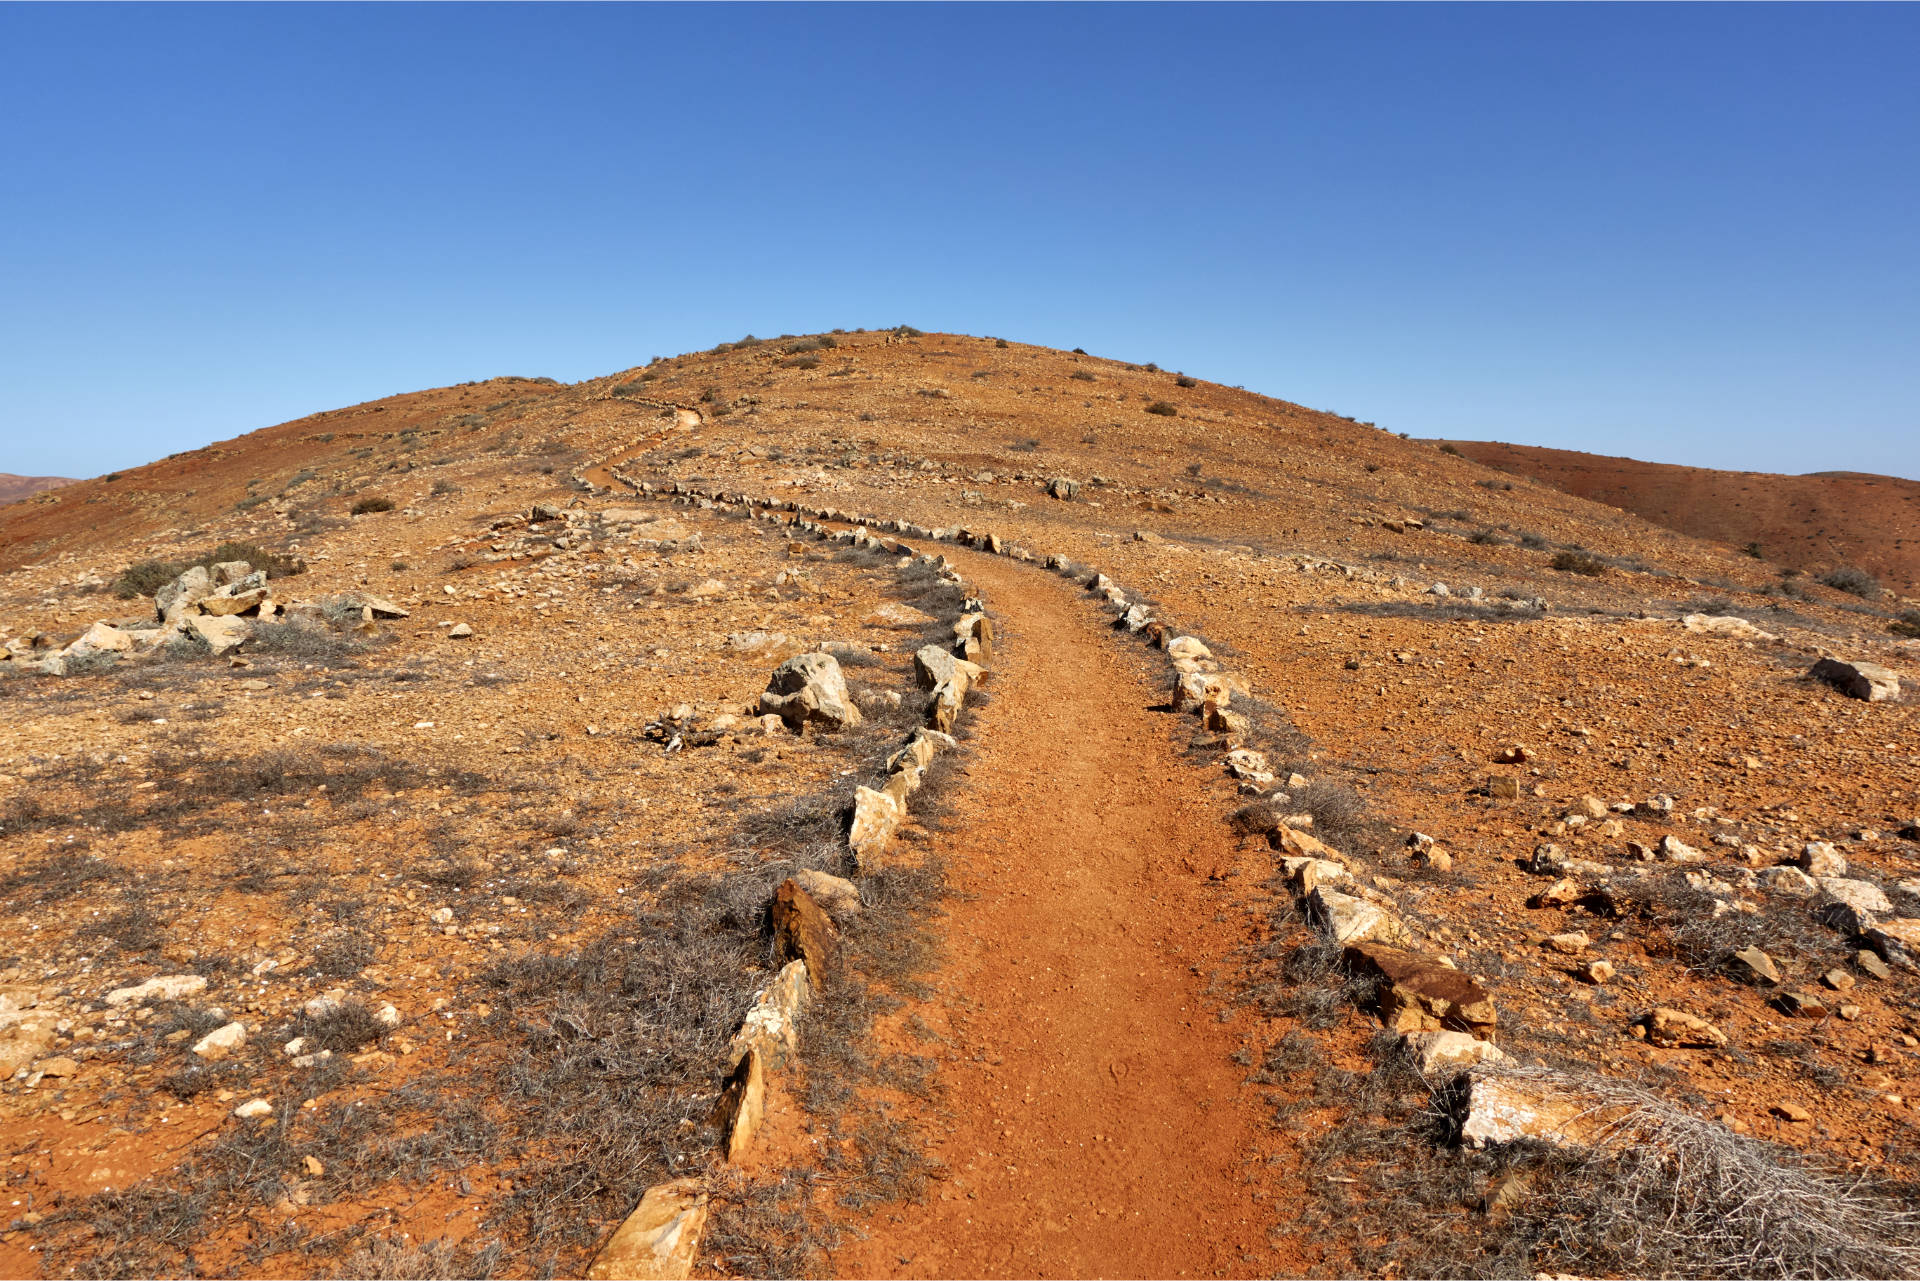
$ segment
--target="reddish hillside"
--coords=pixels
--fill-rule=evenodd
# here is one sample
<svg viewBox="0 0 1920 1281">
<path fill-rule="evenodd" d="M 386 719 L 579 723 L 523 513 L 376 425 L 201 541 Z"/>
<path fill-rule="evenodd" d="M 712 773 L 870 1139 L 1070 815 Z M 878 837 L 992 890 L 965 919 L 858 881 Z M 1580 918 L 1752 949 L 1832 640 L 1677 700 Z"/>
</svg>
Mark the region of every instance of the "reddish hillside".
<svg viewBox="0 0 1920 1281">
<path fill-rule="evenodd" d="M 1741 547 L 1757 542 L 1766 560 L 1810 571 L 1855 564 L 1894 586 L 1909 588 L 1920 581 L 1920 481 L 1852 472 L 1833 472 L 1796 476 L 1703 469 L 1563 450 L 1492 442 L 1452 441 L 1464 456 L 1496 469 L 1524 475 L 1574 495 L 1615 506 L 1677 531 Z"/>
<path fill-rule="evenodd" d="M 12 502 L 48 490 L 58 488 L 73 482 L 69 478 L 46 476 L 34 477 L 0 473 L 0 504 Z"/>
</svg>

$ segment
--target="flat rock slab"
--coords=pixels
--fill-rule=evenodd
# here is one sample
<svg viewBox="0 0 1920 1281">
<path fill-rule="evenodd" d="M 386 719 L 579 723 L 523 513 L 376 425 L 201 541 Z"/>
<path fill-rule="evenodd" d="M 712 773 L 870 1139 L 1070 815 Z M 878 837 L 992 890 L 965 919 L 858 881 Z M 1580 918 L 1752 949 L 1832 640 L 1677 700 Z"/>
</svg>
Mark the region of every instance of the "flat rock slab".
<svg viewBox="0 0 1920 1281">
<path fill-rule="evenodd" d="M 587 1281 L 681 1281 L 690 1275 L 709 1213 L 707 1194 L 698 1180 L 683 1179 L 649 1188 L 636 1208 L 609 1239 L 586 1272 Z"/>
<path fill-rule="evenodd" d="M 1380 1014 L 1385 1025 L 1404 1034 L 1448 1030 L 1483 1036 L 1492 1034 L 1498 1023 L 1493 1000 L 1470 975 L 1438 964 L 1414 952 L 1377 943 L 1361 942 L 1347 945 L 1344 953 L 1347 964 L 1356 974 L 1374 978 L 1380 983 Z"/>
</svg>

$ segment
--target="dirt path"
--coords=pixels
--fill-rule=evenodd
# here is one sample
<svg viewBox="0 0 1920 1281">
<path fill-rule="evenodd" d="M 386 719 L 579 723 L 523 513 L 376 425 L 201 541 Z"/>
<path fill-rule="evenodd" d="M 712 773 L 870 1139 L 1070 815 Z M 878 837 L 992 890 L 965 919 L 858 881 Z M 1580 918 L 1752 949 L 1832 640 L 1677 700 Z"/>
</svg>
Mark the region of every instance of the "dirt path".
<svg viewBox="0 0 1920 1281">
<path fill-rule="evenodd" d="M 1241 1039 L 1202 995 L 1209 973 L 1225 967 L 1247 930 L 1245 913 L 1222 908 L 1263 870 L 1250 860 L 1243 872 L 1204 771 L 1179 759 L 1170 747 L 1167 716 L 1147 709 L 1163 699 L 1068 583 L 991 558 L 948 551 L 999 615 L 1006 653 L 991 681 L 992 703 L 978 714 L 979 751 L 961 801 L 962 818 L 942 840 L 958 895 L 946 924 L 949 952 L 932 1000 L 914 1011 L 946 1037 L 939 1074 L 952 1129 L 934 1142 L 934 1154 L 953 1172 L 921 1204 L 893 1207 L 858 1225 L 868 1238 L 836 1253 L 834 1267 L 847 1276 L 1196 1276 L 1269 1274 L 1291 1269 L 1266 1238 L 1272 1214 L 1251 1174 L 1277 1136 L 1231 1055 Z"/>
</svg>

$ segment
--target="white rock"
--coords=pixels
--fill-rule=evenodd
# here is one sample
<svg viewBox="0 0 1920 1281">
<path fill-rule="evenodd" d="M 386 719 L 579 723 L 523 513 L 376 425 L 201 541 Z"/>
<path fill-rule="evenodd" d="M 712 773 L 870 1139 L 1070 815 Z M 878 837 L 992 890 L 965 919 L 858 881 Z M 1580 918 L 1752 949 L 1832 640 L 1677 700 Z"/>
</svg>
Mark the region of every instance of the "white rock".
<svg viewBox="0 0 1920 1281">
<path fill-rule="evenodd" d="M 1332 941 L 1343 944 L 1373 941 L 1393 946 L 1408 946 L 1411 936 L 1402 922 L 1386 909 L 1360 898 L 1319 886 L 1308 897 L 1309 912 L 1322 933 Z"/>
<path fill-rule="evenodd" d="M 1849 696 L 1868 701 L 1899 701 L 1901 697 L 1900 674 L 1881 665 L 1863 661 L 1847 661 L 1834 658 L 1821 658 L 1808 672 L 1809 676 L 1833 685 Z"/>
<path fill-rule="evenodd" d="M 240 1105 L 234 1109 L 232 1115 L 241 1119 L 252 1119 L 271 1115 L 274 1109 L 272 1103 L 262 1098 L 256 1098 Z"/>
<path fill-rule="evenodd" d="M 247 1039 L 247 1031 L 243 1023 L 235 1021 L 209 1032 L 191 1047 L 192 1053 L 208 1060 L 218 1060 L 244 1045 Z"/>
<path fill-rule="evenodd" d="M 1750 640 L 1776 640 L 1775 634 L 1760 629 L 1745 619 L 1734 616 L 1713 616 L 1702 614 L 1692 614 L 1684 617 L 1682 621 L 1685 628 L 1689 632 Z"/>
<path fill-rule="evenodd" d="M 1848 869 L 1846 858 L 1829 842 L 1809 842 L 1803 848 L 1796 860 L 1799 866 L 1815 877 L 1844 877 Z"/>
<path fill-rule="evenodd" d="M 158 999 L 177 1000 L 200 993 L 207 987 L 207 980 L 201 975 L 174 975 L 153 978 L 135 986 L 116 989 L 107 994 L 104 1001 L 112 1008 L 135 1003 L 142 1004 Z"/>
<path fill-rule="evenodd" d="M 1423 1075 L 1430 1077 L 1446 1071 L 1469 1068 L 1482 1063 L 1497 1063 L 1507 1056 L 1492 1043 L 1476 1038 L 1467 1032 L 1445 1030 L 1414 1033 L 1404 1038 Z"/>
<path fill-rule="evenodd" d="M 1758 874 L 1759 880 L 1771 890 L 1796 897 L 1809 898 L 1819 893 L 1819 883 L 1798 868 L 1782 865 L 1761 869 Z"/>
</svg>

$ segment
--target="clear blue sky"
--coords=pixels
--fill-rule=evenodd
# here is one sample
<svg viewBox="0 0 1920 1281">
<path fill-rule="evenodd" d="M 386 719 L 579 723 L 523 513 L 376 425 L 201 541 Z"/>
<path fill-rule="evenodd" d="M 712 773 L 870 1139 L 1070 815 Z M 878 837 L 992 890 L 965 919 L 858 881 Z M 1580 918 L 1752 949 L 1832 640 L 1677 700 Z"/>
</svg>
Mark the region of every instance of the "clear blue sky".
<svg viewBox="0 0 1920 1281">
<path fill-rule="evenodd" d="M 10 4 L 0 21 L 0 471 L 90 475 L 289 418 L 390 393 L 506 373 L 576 379 L 743 335 L 910 323 L 1149 360 L 1425 436 L 1496 438 L 1723 467 L 1920 471 L 1920 6 L 1061 7 L 53 6 Z"/>
</svg>

